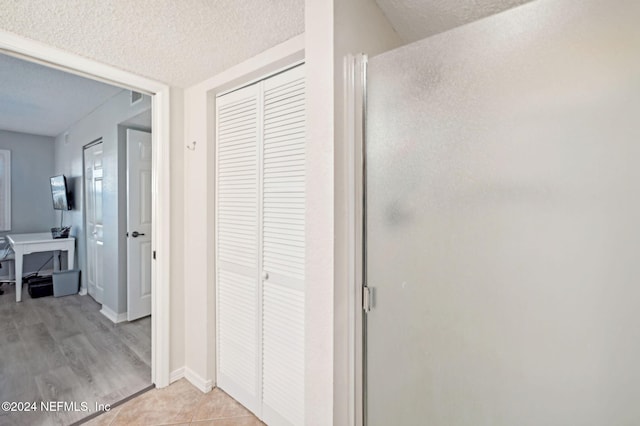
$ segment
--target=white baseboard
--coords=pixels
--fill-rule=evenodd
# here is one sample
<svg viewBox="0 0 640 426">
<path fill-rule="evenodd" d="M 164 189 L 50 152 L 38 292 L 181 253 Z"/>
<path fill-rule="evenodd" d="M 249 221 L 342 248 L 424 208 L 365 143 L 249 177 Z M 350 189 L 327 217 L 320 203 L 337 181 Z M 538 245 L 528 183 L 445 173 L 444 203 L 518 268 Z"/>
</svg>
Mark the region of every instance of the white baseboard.
<svg viewBox="0 0 640 426">
<path fill-rule="evenodd" d="M 172 383 L 185 377 L 185 367 L 180 367 L 170 373 L 170 383 Z"/>
<path fill-rule="evenodd" d="M 101 311 L 99 312 L 101 313 L 113 322 L 116 323 L 127 321 L 127 314 L 126 312 L 122 313 L 117 313 L 112 310 L 105 305 L 103 303 Z"/>
<path fill-rule="evenodd" d="M 212 380 L 207 380 L 203 378 L 196 373 L 188 367 L 184 367 L 184 377 L 192 384 L 197 388 L 203 392 L 206 393 L 212 390 L 213 387 Z"/>
</svg>

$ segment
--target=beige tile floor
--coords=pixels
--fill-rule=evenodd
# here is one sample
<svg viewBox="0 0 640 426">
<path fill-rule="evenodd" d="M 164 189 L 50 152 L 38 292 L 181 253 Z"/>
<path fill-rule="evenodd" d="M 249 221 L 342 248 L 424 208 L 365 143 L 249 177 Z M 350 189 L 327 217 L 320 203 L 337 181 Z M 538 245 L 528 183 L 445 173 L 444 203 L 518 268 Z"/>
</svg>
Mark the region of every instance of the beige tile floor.
<svg viewBox="0 0 640 426">
<path fill-rule="evenodd" d="M 216 388 L 205 395 L 183 378 L 163 389 L 153 389 L 89 421 L 84 425 L 95 426 L 106 426 L 133 425 L 146 426 L 169 425 L 220 426 L 253 426 L 264 425 L 245 408 L 221 390 Z"/>
</svg>

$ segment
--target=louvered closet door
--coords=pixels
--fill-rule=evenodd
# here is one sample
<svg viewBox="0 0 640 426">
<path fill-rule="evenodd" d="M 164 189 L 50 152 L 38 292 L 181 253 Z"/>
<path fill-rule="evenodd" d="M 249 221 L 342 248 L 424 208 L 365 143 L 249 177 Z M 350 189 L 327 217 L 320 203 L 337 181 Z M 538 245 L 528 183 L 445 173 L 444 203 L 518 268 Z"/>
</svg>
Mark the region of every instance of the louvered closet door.
<svg viewBox="0 0 640 426">
<path fill-rule="evenodd" d="M 224 390 L 270 425 L 302 425 L 304 421 L 304 352 L 305 158 L 305 91 L 303 66 L 299 66 L 217 99 L 217 276 L 218 386 Z"/>
<path fill-rule="evenodd" d="M 263 84 L 264 119 L 263 128 L 263 220 L 262 224 L 263 252 L 262 259 L 264 272 L 262 306 L 262 343 L 263 347 L 262 416 L 268 425 L 304 425 L 304 284 L 305 238 L 305 93 L 304 65 L 293 69 L 265 80 Z"/>
<path fill-rule="evenodd" d="M 217 118 L 216 132 L 217 158 L 216 176 L 217 218 L 216 234 L 217 248 L 217 341 L 218 371 L 217 384 L 247 408 L 255 412 L 260 408 L 260 384 L 259 361 L 261 356 L 259 307 L 260 243 L 259 232 L 260 218 L 259 195 L 260 170 L 259 157 L 261 110 L 259 85 L 255 84 L 218 98 L 216 102 Z"/>
</svg>

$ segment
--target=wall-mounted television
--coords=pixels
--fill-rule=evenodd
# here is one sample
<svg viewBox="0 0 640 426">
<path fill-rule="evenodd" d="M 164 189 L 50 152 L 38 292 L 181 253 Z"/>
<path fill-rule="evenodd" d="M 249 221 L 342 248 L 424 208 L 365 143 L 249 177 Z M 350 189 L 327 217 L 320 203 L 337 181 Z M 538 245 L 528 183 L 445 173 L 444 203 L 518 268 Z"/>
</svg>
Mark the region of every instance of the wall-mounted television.
<svg viewBox="0 0 640 426">
<path fill-rule="evenodd" d="M 73 206 L 72 205 L 72 199 L 71 195 L 68 190 L 66 179 L 65 175 L 58 175 L 50 178 L 51 190 L 53 202 L 53 208 L 56 210 L 71 210 Z"/>
</svg>

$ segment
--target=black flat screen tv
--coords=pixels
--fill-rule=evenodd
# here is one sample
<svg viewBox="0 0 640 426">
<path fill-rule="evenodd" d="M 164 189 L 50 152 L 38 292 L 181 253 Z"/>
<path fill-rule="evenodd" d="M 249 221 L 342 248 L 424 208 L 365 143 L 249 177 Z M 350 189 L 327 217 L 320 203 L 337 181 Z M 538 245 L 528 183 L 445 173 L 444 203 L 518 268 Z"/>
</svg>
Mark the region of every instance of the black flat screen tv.
<svg viewBox="0 0 640 426">
<path fill-rule="evenodd" d="M 71 210 L 72 206 L 70 194 L 67 187 L 66 177 L 62 175 L 50 177 L 51 190 L 53 202 L 53 208 L 56 210 Z"/>
</svg>

